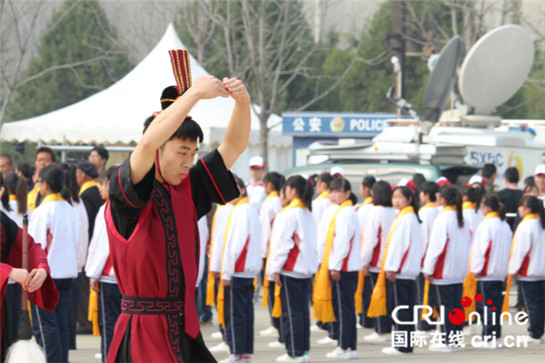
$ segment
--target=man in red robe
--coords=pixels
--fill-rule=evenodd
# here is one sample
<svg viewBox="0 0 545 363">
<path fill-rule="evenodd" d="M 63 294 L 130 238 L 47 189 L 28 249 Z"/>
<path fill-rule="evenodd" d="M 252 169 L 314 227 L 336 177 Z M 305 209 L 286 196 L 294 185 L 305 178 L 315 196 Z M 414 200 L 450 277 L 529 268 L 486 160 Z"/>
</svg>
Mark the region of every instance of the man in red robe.
<svg viewBox="0 0 545 363">
<path fill-rule="evenodd" d="M 106 362 L 200 362 L 215 361 L 204 344 L 195 307 L 195 289 L 198 267 L 199 240 L 196 221 L 210 210 L 212 202 L 224 204 L 238 196 L 239 191 L 229 170 L 247 145 L 251 121 L 249 96 L 243 83 L 235 78 L 220 80 L 212 76 L 199 78 L 191 88 L 179 90 L 180 96 L 150 123 L 133 152 L 112 177 L 110 188 L 110 199 L 105 212 L 109 238 L 111 259 L 122 295 L 122 312 L 117 322 Z M 192 166 L 198 150 L 198 141 L 202 141 L 202 131 L 196 122 L 186 116 L 199 100 L 211 99 L 216 97 L 232 97 L 236 102 L 222 143 Z"/>
<path fill-rule="evenodd" d="M 30 235 L 28 241 L 28 265 L 30 272 L 21 268 L 22 264 L 22 229 L 18 228 L 17 224 L 7 216 L 4 212 L 0 212 L 1 226 L 0 232 L 1 236 L 0 253 L 0 325 L 1 356 L 0 361 L 4 361 L 4 356 L 10 343 L 16 340 L 16 337 L 9 337 L 7 333 L 7 328 L 4 332 L 4 323 L 6 319 L 4 305 L 4 299 L 8 283 L 8 278 L 20 284 L 22 289 L 28 291 L 30 301 L 42 308 L 48 311 L 53 311 L 57 304 L 59 298 L 59 294 L 50 275 L 50 271 L 47 262 L 47 255 L 40 245 L 35 243 Z"/>
</svg>

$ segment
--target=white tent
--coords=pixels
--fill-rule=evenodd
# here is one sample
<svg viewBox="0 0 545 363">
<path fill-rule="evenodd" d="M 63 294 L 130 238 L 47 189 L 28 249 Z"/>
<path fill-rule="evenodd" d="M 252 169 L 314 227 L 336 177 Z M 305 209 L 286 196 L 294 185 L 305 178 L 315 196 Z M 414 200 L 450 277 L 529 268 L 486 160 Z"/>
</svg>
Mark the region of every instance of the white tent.
<svg viewBox="0 0 545 363">
<path fill-rule="evenodd" d="M 186 49 L 171 23 L 162 38 L 153 50 L 128 74 L 112 86 L 81 101 L 50 113 L 20 121 L 5 123 L 0 132 L 0 139 L 4 141 L 26 141 L 50 143 L 125 145 L 134 145 L 141 138 L 143 121 L 154 112 L 160 110 L 160 94 L 166 86 L 175 84 L 168 53 L 169 49 Z M 202 126 L 205 136 L 201 148 L 210 149 L 217 146 L 223 138 L 223 132 L 233 110 L 234 102 L 233 98 L 218 98 L 211 100 L 200 100 L 189 114 Z M 271 131 L 269 138 L 270 151 L 269 158 L 270 170 L 281 170 L 291 165 L 291 139 L 280 135 L 278 131 Z M 252 109 L 252 134 L 250 138 L 249 149 L 233 169 L 247 178 L 247 167 L 242 167 L 250 156 L 258 153 L 259 141 L 259 119 Z M 190 55 L 191 73 L 193 78 L 210 74 Z M 274 115 L 268 120 L 269 126 L 280 123 L 281 117 Z"/>
</svg>

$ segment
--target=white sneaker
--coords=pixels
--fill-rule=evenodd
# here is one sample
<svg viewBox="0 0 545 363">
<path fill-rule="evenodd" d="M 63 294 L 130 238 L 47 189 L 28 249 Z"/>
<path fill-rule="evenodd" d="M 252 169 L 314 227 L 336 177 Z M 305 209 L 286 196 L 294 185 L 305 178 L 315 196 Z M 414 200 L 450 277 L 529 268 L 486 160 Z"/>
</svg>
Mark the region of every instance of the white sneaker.
<svg viewBox="0 0 545 363">
<path fill-rule="evenodd" d="M 430 344 L 428 348 L 430 351 L 443 352 L 453 352 L 457 351 L 457 348 L 454 346 L 449 346 L 445 344 L 441 343 L 439 344 Z"/>
<path fill-rule="evenodd" d="M 285 348 L 285 347 L 284 343 L 282 343 L 278 341 L 268 342 L 268 347 L 273 348 Z"/>
<path fill-rule="evenodd" d="M 337 341 L 333 339 L 332 339 L 328 336 L 327 336 L 323 338 L 318 340 L 317 343 L 321 345 L 326 345 L 337 344 Z"/>
<path fill-rule="evenodd" d="M 310 358 L 309 353 L 307 350 L 305 353 L 304 351 L 303 357 L 303 361 L 306 362 L 310 362 Z"/>
<path fill-rule="evenodd" d="M 214 352 L 229 352 L 229 346 L 223 341 L 217 345 L 213 347 L 209 348 L 209 351 Z"/>
<path fill-rule="evenodd" d="M 373 333 L 368 335 L 363 338 L 364 341 L 370 343 L 379 343 L 390 342 L 390 334 L 380 334 L 376 332 Z"/>
<path fill-rule="evenodd" d="M 214 339 L 222 339 L 223 337 L 222 333 L 218 331 L 219 332 L 215 332 L 211 334 L 211 338 Z"/>
<path fill-rule="evenodd" d="M 101 360 L 102 358 L 102 354 L 100 353 L 95 353 L 94 358 L 98 360 Z"/>
<path fill-rule="evenodd" d="M 393 347 L 386 347 L 381 349 L 383 354 L 392 355 L 400 355 L 404 354 L 404 353 Z"/>
<path fill-rule="evenodd" d="M 315 332 L 319 332 L 323 330 L 315 324 L 314 324 L 310 327 L 310 331 Z"/>
<path fill-rule="evenodd" d="M 219 363 L 251 363 L 251 358 L 250 360 L 249 356 L 237 356 L 233 354 L 227 358 L 223 360 L 219 361 Z"/>
<path fill-rule="evenodd" d="M 467 326 L 463 328 L 463 333 L 466 335 L 481 335 L 482 327 L 479 326 L 475 324 L 471 324 L 473 325 L 467 325 Z"/>
<path fill-rule="evenodd" d="M 543 338 L 539 339 L 534 338 L 528 335 L 524 337 L 527 343 L 536 344 L 542 344 L 543 342 Z"/>
<path fill-rule="evenodd" d="M 278 333 L 275 327 L 272 326 L 268 328 L 260 331 L 260 336 L 277 336 L 278 334 Z"/>
<path fill-rule="evenodd" d="M 286 354 L 276 358 L 276 361 L 279 362 L 306 362 L 306 361 L 303 356 L 297 357 L 292 357 L 287 354 Z"/>
<path fill-rule="evenodd" d="M 349 359 L 353 359 L 357 358 L 357 351 L 351 350 L 349 347 L 347 350 L 343 350 L 341 347 L 337 347 L 336 349 L 331 352 L 326 354 L 327 359 L 328 358 L 334 358 Z"/>
</svg>

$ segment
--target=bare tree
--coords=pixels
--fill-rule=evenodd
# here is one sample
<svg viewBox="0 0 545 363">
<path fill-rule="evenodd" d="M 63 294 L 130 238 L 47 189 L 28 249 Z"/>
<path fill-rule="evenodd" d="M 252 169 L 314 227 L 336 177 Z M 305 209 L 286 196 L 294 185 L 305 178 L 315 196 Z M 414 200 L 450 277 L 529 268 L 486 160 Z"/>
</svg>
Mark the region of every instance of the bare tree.
<svg viewBox="0 0 545 363">
<path fill-rule="evenodd" d="M 193 30 L 190 34 L 198 50 L 208 45 L 213 47 L 215 56 L 225 59 L 229 73 L 242 79 L 251 86 L 249 90 L 255 104 L 254 109 L 260 120 L 260 136 L 261 154 L 267 161 L 268 151 L 268 134 L 271 127 L 267 122 L 271 115 L 278 111 L 279 103 L 284 94 L 298 77 L 314 80 L 318 86 L 326 77 L 315 73 L 309 63 L 321 45 L 314 42 L 307 22 L 300 12 L 301 2 L 270 0 L 256 1 L 242 0 L 237 2 L 202 0 L 198 4 L 199 16 L 195 17 L 191 11 L 182 11 L 182 22 L 191 20 L 186 17 L 193 18 Z M 304 110 L 330 93 L 343 81 L 357 60 L 357 48 L 348 67 L 342 73 L 329 78 L 328 86 L 317 87 L 310 100 L 296 109 Z M 204 58 L 200 61 L 206 67 L 212 60 Z M 201 18 L 208 27 L 198 27 Z M 211 27 L 217 27 L 213 37 Z"/>
</svg>

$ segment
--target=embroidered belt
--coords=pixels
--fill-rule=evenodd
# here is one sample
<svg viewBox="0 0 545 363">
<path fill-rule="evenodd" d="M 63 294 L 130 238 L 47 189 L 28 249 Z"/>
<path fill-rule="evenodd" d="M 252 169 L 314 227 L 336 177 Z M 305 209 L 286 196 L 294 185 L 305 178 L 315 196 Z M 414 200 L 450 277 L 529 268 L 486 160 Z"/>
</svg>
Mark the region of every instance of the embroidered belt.
<svg viewBox="0 0 545 363">
<path fill-rule="evenodd" d="M 121 302 L 121 313 L 150 315 L 173 314 L 183 315 L 184 307 L 184 301 L 176 298 L 157 298 L 133 297 L 123 296 Z"/>
</svg>

